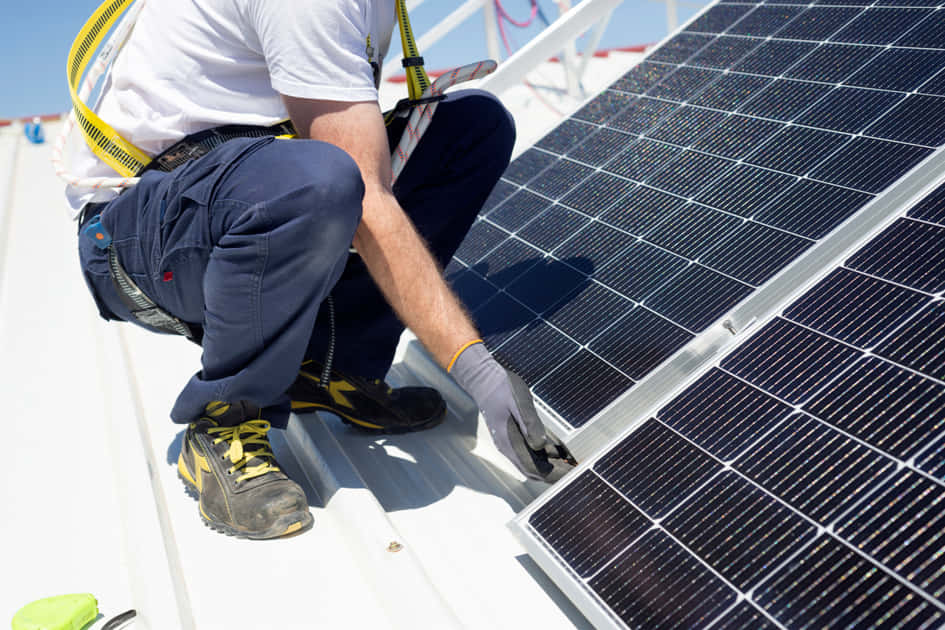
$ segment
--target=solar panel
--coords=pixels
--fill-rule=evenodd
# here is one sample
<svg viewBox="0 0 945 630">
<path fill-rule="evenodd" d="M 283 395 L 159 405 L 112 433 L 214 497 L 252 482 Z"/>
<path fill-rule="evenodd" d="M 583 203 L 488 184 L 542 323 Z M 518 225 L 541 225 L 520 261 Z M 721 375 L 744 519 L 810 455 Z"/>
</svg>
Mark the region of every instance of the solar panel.
<svg viewBox="0 0 945 630">
<path fill-rule="evenodd" d="M 598 628 L 941 628 L 945 622 L 945 324 L 945 183 L 910 209 L 890 218 L 882 231 L 868 238 L 793 301 L 770 317 L 756 332 L 667 401 L 655 405 L 643 423 L 618 438 L 518 516 L 514 524 L 530 552 Z"/>
<path fill-rule="evenodd" d="M 661 396 L 716 352 L 741 325 L 764 313 L 754 306 L 784 299 L 803 277 L 790 273 L 835 251 L 841 232 L 850 240 L 875 226 L 897 199 L 915 189 L 943 157 L 937 150 L 945 141 L 945 11 L 940 0 L 881 0 L 877 2 L 823 1 L 812 4 L 719 2 L 709 8 L 511 163 L 446 272 L 502 363 L 525 372 L 547 420 L 576 453 L 587 456 L 625 427 L 630 410 Z M 548 347 L 528 344 L 535 320 L 542 321 L 568 341 Z M 502 321 L 500 304 L 511 309 Z M 545 373 L 527 367 L 549 365 Z"/>
</svg>

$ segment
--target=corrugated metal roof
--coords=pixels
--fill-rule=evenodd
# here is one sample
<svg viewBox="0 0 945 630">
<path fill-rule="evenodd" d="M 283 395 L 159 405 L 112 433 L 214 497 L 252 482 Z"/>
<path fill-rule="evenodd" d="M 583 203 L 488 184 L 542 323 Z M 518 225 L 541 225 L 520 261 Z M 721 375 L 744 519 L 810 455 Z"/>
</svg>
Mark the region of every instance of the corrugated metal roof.
<svg viewBox="0 0 945 630">
<path fill-rule="evenodd" d="M 260 542 L 238 540 L 207 530 L 177 477 L 175 464 L 183 428 L 170 422 L 167 414 L 180 387 L 199 366 L 199 348 L 183 340 L 150 334 L 129 324 L 109 325 L 99 320 L 78 270 L 74 226 L 66 217 L 62 189 L 49 164 L 51 144 L 28 144 L 18 124 L 0 129 L 0 382 L 6 409 L 0 550 L 8 575 L 0 595 L 0 618 L 36 598 L 71 592 L 93 592 L 104 615 L 91 628 L 100 628 L 107 618 L 131 607 L 140 611 L 136 628 L 417 628 L 584 628 L 589 624 L 530 559 L 506 527 L 511 518 L 546 487 L 524 479 L 497 453 L 471 401 L 426 358 L 418 343 L 406 334 L 389 378 L 392 383 L 431 382 L 446 392 L 451 412 L 442 426 L 416 434 L 377 437 L 359 432 L 329 415 L 292 416 L 288 431 L 273 433 L 273 444 L 282 465 L 306 490 L 316 522 L 312 530 L 288 539 Z M 539 138 L 559 118 L 526 87 L 502 96 L 519 119 L 519 151 Z M 635 57 L 617 54 L 592 61 L 587 93 L 594 93 L 630 66 Z M 560 110 L 572 111 L 579 103 L 559 90 L 538 87 Z M 533 83 L 547 82 L 560 68 L 550 64 L 532 76 Z M 49 123 L 45 135 L 54 138 L 59 123 Z"/>
</svg>

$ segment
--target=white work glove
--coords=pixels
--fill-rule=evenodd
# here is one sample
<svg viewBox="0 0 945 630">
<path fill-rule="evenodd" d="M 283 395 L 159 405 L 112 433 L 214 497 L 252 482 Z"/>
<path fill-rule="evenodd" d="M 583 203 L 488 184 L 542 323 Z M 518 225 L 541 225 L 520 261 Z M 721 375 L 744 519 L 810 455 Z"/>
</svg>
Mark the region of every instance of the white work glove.
<svg viewBox="0 0 945 630">
<path fill-rule="evenodd" d="M 462 350 L 452 363 L 449 372 L 456 382 L 473 398 L 483 415 L 494 442 L 501 453 L 529 478 L 549 481 L 555 467 L 549 460 L 548 447 L 557 446 L 548 436 L 537 414 L 529 388 L 520 377 L 502 367 L 492 356 L 482 342 L 476 342 Z"/>
</svg>

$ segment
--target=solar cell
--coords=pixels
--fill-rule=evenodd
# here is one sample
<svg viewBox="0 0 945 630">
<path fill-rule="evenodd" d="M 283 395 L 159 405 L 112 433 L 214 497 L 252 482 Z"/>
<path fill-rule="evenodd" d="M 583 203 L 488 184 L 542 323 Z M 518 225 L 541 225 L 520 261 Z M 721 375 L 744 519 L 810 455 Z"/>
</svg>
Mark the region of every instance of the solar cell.
<svg viewBox="0 0 945 630">
<path fill-rule="evenodd" d="M 618 321 L 591 342 L 589 348 L 634 380 L 642 377 L 688 342 L 692 337 L 691 333 L 641 306 L 631 310 Z"/>
<path fill-rule="evenodd" d="M 817 527 L 732 471 L 727 471 L 714 478 L 695 495 L 664 520 L 663 526 L 691 551 L 712 566 L 719 567 L 721 575 L 742 591 L 752 590 L 767 574 L 769 566 L 778 565 L 799 550 L 817 534 Z"/>
</svg>

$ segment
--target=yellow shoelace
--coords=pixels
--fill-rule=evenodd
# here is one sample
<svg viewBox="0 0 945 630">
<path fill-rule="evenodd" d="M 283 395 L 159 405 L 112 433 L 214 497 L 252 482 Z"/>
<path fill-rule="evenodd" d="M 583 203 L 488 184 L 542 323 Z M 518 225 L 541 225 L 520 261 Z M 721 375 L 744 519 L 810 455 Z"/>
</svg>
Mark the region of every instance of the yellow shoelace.
<svg viewBox="0 0 945 630">
<path fill-rule="evenodd" d="M 217 427 L 208 429 L 208 434 L 217 435 L 213 442 L 214 445 L 224 441 L 229 442 L 229 448 L 225 454 L 230 460 L 232 464 L 228 472 L 233 473 L 242 469 L 243 473 L 236 479 L 237 483 L 272 472 L 276 472 L 280 470 L 274 463 L 275 459 L 266 436 L 271 427 L 268 421 L 260 419 L 255 419 L 230 427 Z M 248 462 L 254 458 L 258 458 L 262 462 L 252 466 L 247 466 Z M 259 446 L 254 450 L 247 450 L 248 446 Z"/>
</svg>

